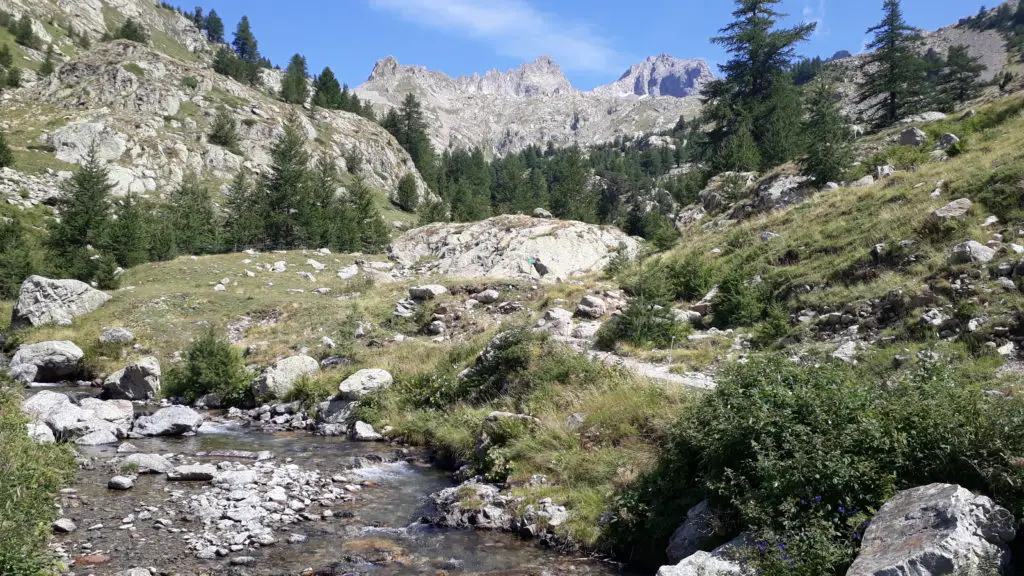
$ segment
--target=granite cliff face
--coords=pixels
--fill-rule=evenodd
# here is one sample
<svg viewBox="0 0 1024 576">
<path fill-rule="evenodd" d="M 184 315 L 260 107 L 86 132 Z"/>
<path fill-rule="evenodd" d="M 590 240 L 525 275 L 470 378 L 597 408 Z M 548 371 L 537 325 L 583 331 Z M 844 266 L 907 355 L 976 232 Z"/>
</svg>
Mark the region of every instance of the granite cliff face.
<svg viewBox="0 0 1024 576">
<path fill-rule="evenodd" d="M 544 57 L 503 73 L 495 70 L 479 75 L 452 78 L 443 73 L 416 66 L 401 65 L 392 56 L 379 61 L 367 81 L 354 90 L 359 96 L 372 102 L 380 112 L 399 105 L 410 91 L 421 100 L 430 122 L 432 142 L 440 149 L 480 146 L 498 155 L 516 152 L 530 145 L 545 145 L 549 140 L 556 145 L 594 144 L 611 140 L 616 137 L 670 129 L 682 115 L 690 119 L 698 113 L 700 87 L 714 77 L 705 61 L 681 60 L 662 55 L 631 67 L 615 82 L 587 92 L 575 89 L 552 58 Z"/>
</svg>

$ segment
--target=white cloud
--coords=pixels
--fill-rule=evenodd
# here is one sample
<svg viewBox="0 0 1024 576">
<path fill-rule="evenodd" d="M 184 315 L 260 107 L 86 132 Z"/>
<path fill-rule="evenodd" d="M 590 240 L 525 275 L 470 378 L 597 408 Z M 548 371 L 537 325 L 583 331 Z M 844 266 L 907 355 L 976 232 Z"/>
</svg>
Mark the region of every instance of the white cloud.
<svg viewBox="0 0 1024 576">
<path fill-rule="evenodd" d="M 815 23 L 817 26 L 814 32 L 815 36 L 828 34 L 831 30 L 826 28 L 826 0 L 819 0 L 817 6 L 806 4 L 803 9 L 803 20 L 807 23 Z"/>
<path fill-rule="evenodd" d="M 529 60 L 548 54 L 566 69 L 595 72 L 620 72 L 624 67 L 619 53 L 608 45 L 607 40 L 594 33 L 590 27 L 583 23 L 561 20 L 558 16 L 537 10 L 524 0 L 368 0 L 372 6 L 392 11 L 408 21 L 458 34 L 491 44 L 496 51 L 504 55 Z"/>
</svg>

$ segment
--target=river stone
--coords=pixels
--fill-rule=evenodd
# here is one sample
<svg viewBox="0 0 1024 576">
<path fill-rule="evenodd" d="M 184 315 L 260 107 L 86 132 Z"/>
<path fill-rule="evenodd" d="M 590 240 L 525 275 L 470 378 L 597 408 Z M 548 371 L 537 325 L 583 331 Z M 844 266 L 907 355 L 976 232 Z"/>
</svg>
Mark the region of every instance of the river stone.
<svg viewBox="0 0 1024 576">
<path fill-rule="evenodd" d="M 74 443 L 83 446 L 97 446 L 102 445 L 115 444 L 119 442 L 119 438 L 111 430 L 99 429 L 88 433 L 75 439 Z"/>
<path fill-rule="evenodd" d="M 448 291 L 446 287 L 434 284 L 436 285 L 426 285 L 415 287 L 411 287 L 408 292 L 410 297 L 414 300 L 421 301 L 430 300 L 447 293 Z"/>
<path fill-rule="evenodd" d="M 160 396 L 161 386 L 161 368 L 159 362 L 155 357 L 147 356 L 110 375 L 104 382 L 103 386 L 106 397 L 113 399 L 130 400 L 151 400 L 156 399 Z"/>
<path fill-rule="evenodd" d="M 954 246 L 951 250 L 949 257 L 949 264 L 987 263 L 995 257 L 996 251 L 976 241 L 972 240 Z"/>
<path fill-rule="evenodd" d="M 52 530 L 56 533 L 65 533 L 63 534 L 71 533 L 77 530 L 77 526 L 71 519 L 65 518 L 61 518 L 52 522 Z"/>
<path fill-rule="evenodd" d="M 362 399 L 365 396 L 375 391 L 388 388 L 393 382 L 393 377 L 388 371 L 381 369 L 364 369 L 358 371 L 344 380 L 339 386 L 339 398 L 343 400 L 354 401 Z"/>
<path fill-rule="evenodd" d="M 139 474 L 156 474 L 167 473 L 174 469 L 174 465 L 166 458 L 158 454 L 147 454 L 135 453 L 129 455 L 123 460 L 122 465 L 132 466 L 136 467 Z"/>
<path fill-rule="evenodd" d="M 26 424 L 28 435 L 29 437 L 38 444 L 53 444 L 56 440 L 52 431 L 46 424 L 39 422 L 35 422 Z"/>
<path fill-rule="evenodd" d="M 180 465 L 167 472 L 167 481 L 198 481 L 200 482 L 212 481 L 217 473 L 216 467 L 210 464 L 193 464 L 191 465 Z"/>
<path fill-rule="evenodd" d="M 949 203 L 945 206 L 934 211 L 930 214 L 930 218 L 934 221 L 941 222 L 946 222 L 961 219 L 968 215 L 972 207 L 972 202 L 966 198 L 959 198 Z"/>
<path fill-rule="evenodd" d="M 25 383 L 40 382 L 47 383 L 58 382 L 65 378 L 72 377 L 78 373 L 84 353 L 77 345 L 69 341 L 49 341 L 32 344 L 20 346 L 10 362 L 9 371 L 13 377 Z"/>
<path fill-rule="evenodd" d="M 351 438 L 356 441 L 367 442 L 379 441 L 384 440 L 383 436 L 375 431 L 372 425 L 358 420 L 353 426 L 351 433 Z"/>
<path fill-rule="evenodd" d="M 97 310 L 109 300 L 110 296 L 101 291 L 94 289 L 86 283 L 75 280 L 56 280 L 34 275 L 27 278 L 21 285 L 17 302 L 13 311 L 11 325 L 16 328 L 52 324 L 69 326 L 74 318 Z"/>
<path fill-rule="evenodd" d="M 135 335 L 130 331 L 121 327 L 113 327 L 109 328 L 104 328 L 99 340 L 101 344 L 125 345 L 130 344 L 135 341 Z"/>
<path fill-rule="evenodd" d="M 179 435 L 196 432 L 202 423 L 204 417 L 188 407 L 176 405 L 159 410 L 151 416 L 142 416 L 135 421 L 132 431 L 143 436 Z"/>
<path fill-rule="evenodd" d="M 225 471 L 218 474 L 215 479 L 215 483 L 219 486 L 243 486 L 255 483 L 258 477 L 256 472 L 252 470 L 239 470 L 237 471 Z"/>
<path fill-rule="evenodd" d="M 111 422 L 120 422 L 127 423 L 134 417 L 134 408 L 131 402 L 124 400 L 103 400 L 91 398 L 82 398 L 79 402 L 80 407 L 93 413 L 95 417 L 104 420 Z"/>
<path fill-rule="evenodd" d="M 703 500 L 688 511 L 685 520 L 674 533 L 665 552 L 670 563 L 678 563 L 698 552 L 711 550 L 717 542 L 722 542 L 715 536 L 719 525 L 718 516 L 712 508 L 708 500 Z"/>
<path fill-rule="evenodd" d="M 132 478 L 125 476 L 115 476 L 110 478 L 107 485 L 108 489 L 122 491 L 131 489 L 134 485 L 134 481 Z"/>
<path fill-rule="evenodd" d="M 306 355 L 296 355 L 278 361 L 252 382 L 252 390 L 256 398 L 285 398 L 300 378 L 316 375 L 320 370 L 319 363 L 314 359 Z"/>
<path fill-rule="evenodd" d="M 698 551 L 687 557 L 675 565 L 662 567 L 657 571 L 657 576 L 738 576 L 743 573 L 743 566 L 735 560 L 743 548 L 749 544 L 749 537 L 742 533 L 740 536 L 710 552 Z"/>
<path fill-rule="evenodd" d="M 858 556 L 846 576 L 881 576 L 907 574 L 918 576 L 933 576 L 974 573 L 986 558 L 993 558 L 1003 567 L 1009 559 L 1008 543 L 1015 538 L 1015 523 L 1012 514 L 985 496 L 977 496 L 963 487 L 947 484 L 933 484 L 899 492 L 881 507 L 865 532 Z"/>
<path fill-rule="evenodd" d="M 473 296 L 473 299 L 483 304 L 492 304 L 496 302 L 500 299 L 501 295 L 499 291 L 494 289 L 487 289 Z"/>
</svg>

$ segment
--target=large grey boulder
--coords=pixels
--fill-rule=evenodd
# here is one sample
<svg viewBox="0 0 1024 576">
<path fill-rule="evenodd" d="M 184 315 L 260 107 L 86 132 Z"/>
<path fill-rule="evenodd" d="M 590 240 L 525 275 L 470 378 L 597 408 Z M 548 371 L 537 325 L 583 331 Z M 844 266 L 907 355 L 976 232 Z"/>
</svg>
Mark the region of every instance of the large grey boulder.
<svg viewBox="0 0 1024 576">
<path fill-rule="evenodd" d="M 81 442 L 90 445 L 113 443 L 126 434 L 131 412 L 125 412 L 125 407 L 120 405 L 112 405 L 93 399 L 87 399 L 85 406 L 76 405 L 65 394 L 49 391 L 41 391 L 22 402 L 21 411 L 31 417 L 34 421 L 43 423 L 48 427 L 56 440 L 71 441 L 87 438 Z M 46 440 L 45 434 L 36 429 L 34 435 Z"/>
<path fill-rule="evenodd" d="M 127 149 L 128 140 L 125 136 L 100 123 L 93 123 L 81 122 L 67 125 L 54 131 L 49 137 L 49 142 L 56 150 L 56 157 L 60 160 L 71 163 L 85 163 L 91 152 L 95 153 L 97 159 L 104 162 L 118 160 Z"/>
<path fill-rule="evenodd" d="M 846 576 L 888 576 L 892 575 L 939 576 L 974 573 L 986 560 L 994 560 L 1002 567 L 1009 559 L 1008 543 L 1015 538 L 1015 522 L 1011 513 L 984 496 L 977 496 L 961 486 L 945 484 L 932 484 L 900 492 L 882 506 L 865 532 L 859 554 Z"/>
<path fill-rule="evenodd" d="M 112 327 L 110 328 L 104 328 L 99 340 L 101 344 L 126 345 L 135 341 L 135 335 L 127 329 L 120 327 Z"/>
<path fill-rule="evenodd" d="M 12 326 L 16 328 L 28 326 L 40 326 L 48 324 L 70 325 L 74 318 L 95 311 L 106 303 L 111 298 L 107 294 L 77 280 L 56 280 L 34 275 L 26 279 L 20 287 L 19 296 L 12 314 Z"/>
<path fill-rule="evenodd" d="M 972 207 L 972 202 L 966 198 L 960 198 L 951 202 L 945 206 L 936 210 L 931 213 L 930 218 L 934 221 L 941 222 L 945 222 L 963 219 L 964 217 L 968 215 Z"/>
<path fill-rule="evenodd" d="M 167 472 L 167 481 L 212 481 L 217 474 L 217 468 L 210 464 L 194 464 L 190 465 L 180 465 Z"/>
<path fill-rule="evenodd" d="M 430 300 L 447 293 L 448 292 L 447 288 L 441 285 L 431 284 L 433 285 L 426 285 L 413 287 L 409 288 L 409 295 L 411 299 L 418 301 L 423 301 Z"/>
<path fill-rule="evenodd" d="M 718 536 L 719 517 L 712 508 L 708 501 L 704 500 L 691 508 L 687 513 L 686 519 L 674 533 L 665 552 L 670 563 L 678 563 L 696 553 L 713 549 L 715 544 L 722 541 Z"/>
<path fill-rule="evenodd" d="M 161 386 L 161 368 L 158 360 L 154 357 L 145 357 L 108 376 L 103 385 L 106 397 L 113 399 L 128 400 L 151 400 L 156 399 L 160 396 Z"/>
<path fill-rule="evenodd" d="M 607 312 L 607 306 L 603 299 L 591 295 L 587 295 L 582 298 L 576 309 L 576 315 L 592 319 L 598 319 L 604 316 Z"/>
<path fill-rule="evenodd" d="M 995 257 L 996 251 L 976 241 L 972 240 L 954 246 L 951 251 L 949 257 L 950 264 L 987 263 Z"/>
<path fill-rule="evenodd" d="M 173 469 L 174 465 L 166 458 L 158 454 L 149 454 L 135 453 L 127 456 L 122 463 L 122 467 L 130 467 L 135 469 L 136 473 L 141 474 L 156 474 L 165 473 Z"/>
<path fill-rule="evenodd" d="M 284 398 L 291 392 L 295 384 L 300 378 L 316 375 L 320 370 L 319 363 L 313 358 L 306 355 L 296 355 L 278 361 L 254 380 L 251 387 L 256 398 Z"/>
<path fill-rule="evenodd" d="M 129 423 L 132 419 L 134 415 L 134 408 L 131 402 L 126 400 L 101 400 L 97 398 L 84 398 L 79 401 L 79 406 L 85 410 L 91 411 L 96 418 L 111 422 Z"/>
<path fill-rule="evenodd" d="M 743 567 L 737 559 L 743 548 L 749 545 L 749 537 L 743 533 L 739 537 L 709 552 L 703 551 L 696 552 L 674 565 L 660 567 L 656 576 L 738 576 L 743 574 Z"/>
<path fill-rule="evenodd" d="M 373 392 L 389 387 L 394 382 L 393 377 L 388 371 L 381 369 L 364 369 L 358 371 L 341 382 L 339 386 L 339 396 L 340 400 L 356 401 Z"/>
<path fill-rule="evenodd" d="M 564 308 L 556 307 L 547 310 L 542 318 L 538 320 L 535 326 L 536 330 L 549 333 L 556 336 L 568 337 L 572 334 L 574 326 L 573 318 L 573 314 Z"/>
<path fill-rule="evenodd" d="M 176 405 L 159 410 L 152 415 L 139 417 L 133 425 L 132 432 L 145 436 L 181 435 L 196 432 L 204 420 L 203 416 L 190 408 L 184 406 Z"/>
<path fill-rule="evenodd" d="M 65 378 L 76 375 L 80 369 L 80 363 L 85 353 L 71 341 L 48 341 L 33 344 L 29 344 L 19 347 L 10 363 L 9 370 L 12 377 L 26 384 L 36 382 L 51 383 L 58 382 Z"/>
<path fill-rule="evenodd" d="M 910 127 L 901 132 L 899 139 L 900 144 L 904 146 L 921 146 L 927 141 L 927 134 L 919 128 L 915 127 Z"/>
</svg>

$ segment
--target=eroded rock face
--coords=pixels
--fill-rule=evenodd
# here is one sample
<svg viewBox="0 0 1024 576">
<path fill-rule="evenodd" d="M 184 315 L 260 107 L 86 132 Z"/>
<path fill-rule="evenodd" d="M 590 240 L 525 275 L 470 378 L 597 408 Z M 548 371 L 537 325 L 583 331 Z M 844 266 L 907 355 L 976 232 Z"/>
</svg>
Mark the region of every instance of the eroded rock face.
<svg viewBox="0 0 1024 576">
<path fill-rule="evenodd" d="M 64 326 L 70 325 L 74 318 L 95 311 L 109 301 L 110 296 L 101 291 L 94 289 L 86 283 L 70 279 L 56 280 L 34 275 L 26 279 L 21 286 L 18 299 L 12 315 L 12 327 L 38 326 L 53 324 Z"/>
<path fill-rule="evenodd" d="M 390 257 L 402 265 L 418 267 L 424 273 L 463 278 L 541 278 L 553 280 L 603 268 L 620 248 L 631 258 L 636 256 L 640 245 L 638 240 L 613 227 L 591 225 L 578 222 L 539 219 L 523 216 L 500 216 L 479 222 L 455 224 L 436 224 L 409 231 L 390 246 Z M 420 259 L 431 257 L 430 263 L 418 264 Z"/>
<path fill-rule="evenodd" d="M 1015 522 L 1011 513 L 984 496 L 976 496 L 970 491 L 959 486 L 946 484 L 933 484 L 900 492 L 881 507 L 865 532 L 859 555 L 846 576 L 885 576 L 903 574 L 921 576 L 934 576 L 972 573 L 987 559 L 993 559 L 1002 567 L 1009 559 L 1008 543 L 1015 537 Z"/>
<path fill-rule="evenodd" d="M 319 363 L 311 357 L 304 355 L 297 355 L 280 360 L 258 377 L 252 384 L 252 389 L 256 398 L 272 397 L 277 398 L 283 398 L 293 389 L 296 382 L 301 378 L 316 375 L 320 369 Z"/>
</svg>

